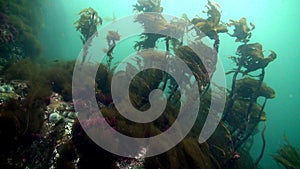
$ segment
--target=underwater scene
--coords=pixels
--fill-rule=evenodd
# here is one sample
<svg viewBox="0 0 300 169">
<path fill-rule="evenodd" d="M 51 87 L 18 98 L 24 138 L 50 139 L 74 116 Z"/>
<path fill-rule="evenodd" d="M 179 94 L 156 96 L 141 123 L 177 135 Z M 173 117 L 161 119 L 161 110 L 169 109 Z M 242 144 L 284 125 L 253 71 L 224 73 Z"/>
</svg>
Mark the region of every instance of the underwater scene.
<svg viewBox="0 0 300 169">
<path fill-rule="evenodd" d="M 144 169 L 300 169 L 300 109 L 299 46 L 300 42 L 299 17 L 300 1 L 295 0 L 111 0 L 0 0 L 0 169 Z"/>
</svg>

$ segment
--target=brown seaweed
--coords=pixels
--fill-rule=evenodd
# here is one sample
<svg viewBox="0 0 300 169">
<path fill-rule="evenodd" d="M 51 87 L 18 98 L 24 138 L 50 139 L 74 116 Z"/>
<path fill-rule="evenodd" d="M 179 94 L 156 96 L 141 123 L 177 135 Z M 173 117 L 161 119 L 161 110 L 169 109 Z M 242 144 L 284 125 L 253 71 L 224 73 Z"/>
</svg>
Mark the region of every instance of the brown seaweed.
<svg viewBox="0 0 300 169">
<path fill-rule="evenodd" d="M 240 42 L 247 43 L 250 39 L 252 34 L 251 31 L 256 28 L 254 24 L 250 22 L 250 24 L 251 28 L 248 27 L 246 18 L 242 17 L 239 21 L 236 21 L 231 19 L 229 24 L 227 24 L 229 27 L 234 26 L 235 28 L 233 34 L 228 33 L 230 36 L 235 37 L 236 37 L 236 42 Z"/>
<path fill-rule="evenodd" d="M 276 154 L 272 155 L 273 159 L 277 162 L 279 163 L 287 169 L 299 169 L 300 167 L 300 152 L 297 148 L 290 144 L 285 135 L 284 134 L 283 138 L 285 142 L 285 144 L 280 147 Z"/>
</svg>

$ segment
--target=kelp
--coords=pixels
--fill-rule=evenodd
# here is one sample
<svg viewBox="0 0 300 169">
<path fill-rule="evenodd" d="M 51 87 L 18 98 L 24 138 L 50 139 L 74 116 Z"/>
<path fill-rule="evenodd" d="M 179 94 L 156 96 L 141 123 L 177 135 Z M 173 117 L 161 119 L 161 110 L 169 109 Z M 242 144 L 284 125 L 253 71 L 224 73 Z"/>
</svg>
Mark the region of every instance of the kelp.
<svg viewBox="0 0 300 169">
<path fill-rule="evenodd" d="M 80 32 L 81 34 L 80 38 L 81 38 L 83 44 L 85 44 L 90 37 L 95 33 L 97 32 L 97 27 L 100 25 L 102 25 L 102 19 L 98 14 L 93 8 L 89 7 L 90 8 L 83 9 L 77 14 L 80 15 L 80 19 L 79 19 L 73 24 L 76 26 L 76 30 Z"/>
<path fill-rule="evenodd" d="M 144 32 L 158 32 L 158 33 L 163 30 L 166 29 L 168 24 L 164 17 L 159 13 L 142 13 L 137 15 L 134 21 L 139 23 L 143 25 L 144 29 Z"/>
<path fill-rule="evenodd" d="M 138 0 L 136 5 L 133 6 L 134 10 L 137 14 L 136 18 L 135 18 L 134 22 L 137 22 L 143 25 L 144 31 L 145 32 L 140 35 L 141 40 L 136 42 L 134 46 L 135 49 L 139 51 L 142 50 L 156 47 L 156 44 L 155 44 L 158 39 L 164 38 L 166 42 L 166 50 L 169 51 L 169 41 L 171 38 L 173 43 L 174 42 L 174 38 L 169 37 L 167 37 L 164 35 L 166 32 L 170 32 L 170 28 L 175 33 L 176 33 L 174 30 L 177 28 L 181 29 L 181 25 L 176 25 L 179 27 L 176 27 L 174 22 L 171 26 L 161 14 L 164 8 L 160 7 L 160 0 Z M 177 36 L 174 34 L 174 35 L 174 37 Z"/>
<path fill-rule="evenodd" d="M 141 13 L 137 15 L 134 21 L 135 22 L 137 22 L 143 25 L 145 33 L 141 34 L 140 37 L 141 40 L 135 43 L 134 47 L 137 51 L 138 50 L 153 48 L 155 47 L 155 44 L 157 40 L 164 37 L 165 36 L 159 33 L 167 29 L 168 23 L 160 13 Z"/>
<path fill-rule="evenodd" d="M 146 158 L 144 166 L 148 168 L 246 168 L 258 168 L 252 158 L 243 146 L 252 135 L 258 133 L 258 123 L 266 120 L 266 114 L 264 110 L 267 99 L 275 98 L 275 91 L 264 83 L 265 68 L 277 57 L 274 51 L 269 56 L 264 56 L 261 43 L 246 44 L 250 39 L 250 28 L 236 28 L 233 35 L 245 44 L 239 46 L 235 57 L 231 57 L 236 64 L 237 68 L 233 70 L 233 85 L 228 96 L 224 117 L 213 135 L 206 143 L 199 144 L 197 138 L 206 119 L 211 99 L 209 76 L 214 74 L 216 68 L 218 47 L 220 40 L 217 34 L 227 32 L 227 26 L 238 26 L 237 23 L 226 24 L 221 21 L 221 14 L 218 4 L 208 1 L 207 18 L 195 17 L 192 21 L 193 29 L 197 31 L 198 40 L 205 36 L 215 41 L 214 48 L 207 47 L 199 41 L 193 42 L 189 47 L 184 45 L 180 38 L 186 33 L 192 30 L 179 19 L 175 19 L 169 22 L 161 14 L 160 1 L 138 1 L 134 8 L 137 14 L 135 22 L 142 24 L 146 32 L 154 32 L 163 33 L 167 31 L 172 31 L 179 40 L 175 41 L 174 39 L 158 34 L 145 33 L 140 35 L 141 39 L 134 44 L 135 49 L 140 57 L 135 58 L 130 62 L 126 63 L 125 71 L 116 72 L 110 65 L 100 65 L 95 81 L 96 91 L 96 99 L 105 119 L 90 119 L 97 123 L 107 122 L 113 128 L 119 132 L 134 137 L 150 137 L 160 134 L 173 124 L 177 117 L 181 96 L 177 82 L 169 75 L 159 70 L 150 69 L 138 72 L 145 66 L 150 66 L 158 64 L 166 67 L 172 59 L 172 52 L 187 64 L 201 88 L 199 92 L 203 95 L 201 105 L 195 125 L 187 136 L 177 145 L 165 153 L 152 157 Z M 148 98 L 150 92 L 155 89 L 162 89 L 168 97 L 167 105 L 162 115 L 154 121 L 148 124 L 137 124 L 121 116 L 116 109 L 110 93 L 111 80 L 112 76 L 132 77 L 134 71 L 139 73 L 131 81 L 129 89 L 130 103 L 137 109 L 141 111 L 147 110 L 150 106 Z M 118 157 L 104 150 L 91 141 L 81 128 L 80 124 L 76 122 L 73 129 L 73 142 L 79 157 L 78 167 L 81 168 L 100 163 L 107 168 L 114 168 L 114 162 L 118 161 Z M 113 58 L 113 50 L 116 44 L 112 39 L 120 39 L 114 32 L 109 32 L 107 36 L 108 47 L 107 52 L 110 64 Z M 165 51 L 155 52 L 157 41 L 163 39 L 165 43 Z M 261 104 L 257 102 L 257 97 L 264 97 L 265 101 Z M 97 132 L 95 126 L 90 126 L 91 132 Z M 159 12 L 154 15 L 144 13 L 153 11 Z M 247 35 L 243 36 L 239 34 L 240 29 Z M 87 122 L 82 125 L 94 125 Z M 245 76 L 240 79 L 238 75 Z M 107 139 L 114 141 L 112 137 Z M 199 53 L 204 55 L 198 57 Z M 206 86 L 208 90 L 203 90 Z M 80 89 L 75 90 L 80 93 Z M 123 105 L 125 110 L 127 105 Z M 264 149 L 260 155 L 262 157 Z M 258 72 L 257 76 L 253 75 Z"/>
<path fill-rule="evenodd" d="M 224 120 L 229 124 L 231 128 L 238 129 L 242 129 L 246 127 L 248 119 L 247 112 L 249 105 L 249 101 L 241 99 L 239 99 L 235 101 L 233 106 L 230 112 L 226 118 Z M 252 107 L 251 111 L 249 115 L 251 119 L 254 119 L 260 121 L 265 121 L 266 115 L 264 111 L 262 111 L 262 107 L 259 104 L 255 103 L 254 103 Z"/>
<path fill-rule="evenodd" d="M 198 86 L 206 86 L 209 80 L 208 73 L 208 71 L 202 62 L 205 61 L 203 62 L 210 60 L 215 60 L 215 58 L 209 57 L 211 58 L 207 58 L 207 60 L 200 58 L 199 58 L 198 54 L 193 51 L 190 47 L 186 46 L 179 46 L 175 51 L 176 56 L 177 56 L 180 58 L 188 65 L 196 79 L 198 83 Z M 205 53 L 206 52 L 202 50 L 201 53 Z M 200 45 L 194 45 L 197 46 L 202 46 Z M 200 48 L 199 50 L 201 50 Z M 196 63 L 198 64 L 195 64 Z"/>
<path fill-rule="evenodd" d="M 111 85 L 111 79 L 113 75 L 113 71 L 109 69 L 109 67 L 105 65 L 101 64 L 100 65 L 98 68 L 98 69 L 95 80 L 96 84 L 96 89 L 100 91 L 102 91 L 100 92 L 106 96 L 110 95 L 111 91 L 110 87 Z"/>
<path fill-rule="evenodd" d="M 256 89 L 257 85 L 258 85 L 259 81 L 253 78 L 247 77 L 246 77 L 236 81 L 236 86 L 235 91 L 238 97 L 245 98 L 250 98 L 253 93 Z M 275 91 L 271 88 L 269 87 L 264 83 L 263 82 L 260 88 L 256 97 L 264 97 L 270 99 L 274 98 L 275 96 Z"/>
<path fill-rule="evenodd" d="M 133 10 L 137 12 L 156 12 L 160 13 L 164 10 L 163 9 L 160 5 L 161 0 L 138 0 L 136 4 L 132 6 L 135 8 Z"/>
<path fill-rule="evenodd" d="M 268 66 L 268 64 L 276 59 L 277 55 L 274 51 L 270 50 L 271 53 L 266 57 L 265 57 L 263 53 L 262 46 L 260 43 L 254 43 L 252 44 L 244 44 L 239 46 L 237 50 L 236 54 L 240 56 L 241 57 L 236 57 L 232 56 L 231 59 L 233 59 L 236 63 L 237 65 L 245 68 L 246 70 L 242 73 L 245 75 L 251 72 L 255 71 L 259 69 L 263 69 Z"/>
<path fill-rule="evenodd" d="M 108 33 L 106 37 L 107 42 L 108 46 L 108 49 L 103 49 L 103 50 L 106 54 L 108 58 L 107 59 L 107 64 L 109 68 L 111 65 L 111 61 L 112 63 L 113 56 L 112 54 L 114 49 L 116 45 L 116 42 L 120 40 L 121 37 L 117 31 L 108 31 Z"/>
<path fill-rule="evenodd" d="M 208 2 L 206 6 L 208 10 L 208 11 L 204 12 L 207 13 L 207 19 L 202 18 L 200 17 L 196 17 L 191 20 L 191 22 L 194 26 L 198 36 L 201 38 L 203 37 L 203 34 L 211 39 L 215 41 L 214 46 L 217 52 L 218 50 L 220 41 L 219 38 L 219 33 L 223 33 L 228 32 L 226 24 L 222 23 L 220 23 L 221 15 L 221 13 L 219 9 L 221 7 L 216 3 L 215 3 L 212 1 L 208 0 Z"/>
<path fill-rule="evenodd" d="M 232 160 L 235 152 L 233 144 L 233 139 L 232 141 L 231 133 L 224 123 L 222 121 L 218 126 L 216 130 L 207 142 L 208 142 L 210 151 L 211 153 L 218 162 L 220 166 L 225 166 L 228 161 Z"/>
<path fill-rule="evenodd" d="M 235 37 L 236 37 L 236 42 L 240 42 L 247 43 L 250 39 L 252 34 L 251 31 L 256 28 L 254 24 L 250 22 L 250 24 L 251 28 L 248 27 L 246 18 L 242 17 L 239 21 L 237 21 L 230 19 L 230 23 L 226 25 L 230 27 L 233 26 L 235 27 L 233 31 L 234 31 L 233 34 L 228 33 L 230 36 Z"/>
<path fill-rule="evenodd" d="M 102 19 L 98 14 L 99 13 L 92 8 L 90 7 L 88 8 L 82 9 L 78 14 L 80 17 L 74 24 L 76 28 L 76 30 L 80 32 L 81 33 L 80 38 L 82 42 L 83 46 L 83 54 L 82 63 L 84 63 L 88 52 L 88 46 L 90 46 L 92 41 L 93 37 L 97 36 L 97 27 L 102 25 L 103 20 Z"/>
<path fill-rule="evenodd" d="M 244 146 L 250 137 L 259 132 L 257 126 L 262 121 L 266 121 L 266 114 L 264 110 L 267 99 L 275 98 L 275 91 L 264 83 L 265 68 L 276 58 L 276 53 L 272 51 L 268 56 L 263 55 L 262 45 L 258 43 L 249 43 L 252 29 L 245 26 L 244 20 L 236 21 L 231 20 L 229 24 L 225 24 L 221 20 L 220 6 L 212 1 L 207 0 L 207 18 L 194 17 L 191 21 L 191 26 L 183 21 L 190 21 L 186 16 L 183 20 L 178 18 L 168 21 L 160 14 L 163 10 L 159 0 L 138 0 L 134 8 L 137 15 L 135 21 L 143 25 L 145 31 L 155 31 L 159 33 L 171 32 L 174 37 L 169 37 L 159 34 L 143 33 L 139 42 L 133 44 L 139 56 L 125 66 L 126 71 L 117 72 L 110 65 L 113 59 L 113 50 L 121 36 L 111 29 L 106 36 L 108 47 L 106 53 L 108 57 L 108 64 L 100 64 L 96 77 L 81 82 L 85 86 L 91 83 L 95 84 L 95 98 L 104 117 L 92 117 L 86 121 L 80 123 L 76 119 L 72 129 L 72 139 L 58 147 L 59 156 L 56 160 L 55 167 L 60 168 L 86 168 L 99 165 L 103 168 L 116 168 L 116 162 L 123 159 L 101 148 L 90 139 L 82 128 L 83 125 L 93 132 L 98 133 L 96 125 L 105 122 L 119 132 L 132 137 L 151 137 L 162 133 L 172 125 L 177 117 L 182 101 L 189 102 L 193 100 L 184 100 L 181 95 L 179 85 L 171 76 L 164 72 L 156 69 L 149 69 L 139 72 L 130 83 L 129 91 L 130 101 L 135 108 L 141 111 L 149 109 L 149 93 L 155 89 L 161 89 L 167 96 L 167 105 L 161 116 L 151 123 L 143 124 L 137 124 L 123 117 L 116 109 L 111 94 L 111 80 L 113 76 L 132 77 L 132 73 L 140 70 L 144 66 L 150 66 L 154 64 L 164 66 L 171 66 L 172 54 L 178 56 L 191 70 L 197 82 L 191 82 L 189 76 L 182 76 L 192 83 L 198 83 L 201 96 L 200 109 L 195 123 L 190 132 L 179 144 L 162 154 L 144 159 L 144 168 L 209 168 L 213 169 L 228 168 L 258 168 Z M 25 100 L 22 100 L 22 104 L 12 98 L 12 102 L 7 102 L 6 107 L 0 110 L 0 127 L 10 129 L 0 133 L 5 139 L 1 140 L 4 155 L 0 155 L 1 166 L 8 168 L 15 163 L 17 167 L 24 167 L 20 157 L 10 157 L 11 161 L 6 159 L 12 154 L 21 154 L 25 152 L 24 156 L 34 158 L 37 154 L 53 150 L 55 143 L 49 144 L 50 148 L 46 145 L 32 144 L 32 136 L 28 141 L 25 136 L 38 132 L 43 119 L 45 105 L 49 102 L 49 96 L 52 91 L 59 93 L 67 101 L 71 101 L 72 84 L 71 84 L 73 67 L 76 62 L 49 61 L 45 60 L 37 62 L 30 59 L 25 59 L 15 63 L 11 63 L 6 72 L 6 80 L 17 78 L 28 83 Z M 205 122 L 209 111 L 212 97 L 209 77 L 213 75 L 216 70 L 218 47 L 220 42 L 219 33 L 227 33 L 227 26 L 236 26 L 232 36 L 244 43 L 237 48 L 237 56 L 231 57 L 236 64 L 237 68 L 233 69 L 232 86 L 227 97 L 226 108 L 222 120 L 213 135 L 204 144 L 199 144 L 198 137 Z M 89 40 L 97 31 L 97 26 L 102 25 L 102 18 L 91 8 L 81 10 L 79 20 L 75 22 L 76 29 L 81 33 L 81 41 L 86 43 L 83 50 L 87 53 L 89 46 Z M 38 46 L 30 32 L 35 30 L 26 25 L 27 19 L 22 23 L 20 18 L 11 15 L 12 20 L 19 23 L 14 26 L 23 29 L 23 34 L 28 44 Z M 196 31 L 196 41 L 187 46 L 183 40 L 184 35 L 192 30 Z M 208 47 L 199 41 L 204 35 L 214 41 L 214 47 Z M 156 44 L 158 40 L 165 40 L 165 51 L 156 52 Z M 48 157 L 41 156 L 37 159 L 44 159 L 38 166 L 48 166 L 54 162 L 47 162 Z M 35 55 L 36 52 L 20 47 L 19 55 L 23 56 L 23 52 Z M 79 88 L 73 88 L 73 92 L 82 93 L 86 91 Z M 263 105 L 257 101 L 257 97 L 264 97 Z M 11 42 L 14 38 L 9 35 L 3 39 Z M 35 154 L 28 153 L 29 147 L 34 147 Z M 55 129 L 48 137 L 56 137 L 57 132 Z M 150 15 L 145 12 L 159 12 L 154 15 Z M 27 167 L 34 167 L 34 165 L 27 162 Z M 88 69 L 83 75 L 91 75 Z M 280 151 L 286 157 L 290 158 L 284 151 Z M 110 137 L 109 141 L 113 142 L 116 138 Z M 263 156 L 263 147 L 259 157 Z M 125 103 L 124 109 L 129 106 Z M 167 144 L 166 141 L 159 144 Z M 22 13 L 22 9 L 17 10 Z M 26 141 L 26 145 L 21 142 Z"/>
<path fill-rule="evenodd" d="M 212 2 L 213 1 L 208 1 L 208 3 L 206 6 L 208 10 L 208 11 L 204 13 L 207 13 L 207 19 L 199 18 L 201 17 L 193 18 L 192 21 L 191 21 L 193 25 L 198 28 L 207 36 L 212 39 L 215 39 L 217 35 L 217 33 L 220 33 L 227 32 L 227 29 L 225 25 L 221 24 L 218 23 L 220 23 L 221 13 L 218 9 L 218 5 L 217 4 Z"/>
<path fill-rule="evenodd" d="M 284 134 L 283 139 L 285 143 L 285 144 L 280 147 L 276 154 L 273 154 L 272 156 L 275 161 L 279 163 L 287 169 L 299 169 L 300 167 L 300 153 L 299 149 L 296 148 L 290 144 L 285 135 Z"/>
<path fill-rule="evenodd" d="M 184 46 L 180 41 L 173 44 L 171 49 L 168 37 L 154 34 L 141 34 L 141 41 L 136 42 L 135 46 L 136 50 L 149 52 L 148 48 L 154 48 L 157 41 L 162 38 L 165 40 L 166 47 L 165 54 L 161 53 L 161 63 L 164 64 L 166 57 L 170 62 L 173 58 L 167 58 L 168 54 L 172 52 L 186 63 L 192 71 L 197 81 L 202 88 L 206 86 L 209 87 L 209 81 L 208 76 L 214 73 L 217 60 L 216 54 L 214 54 L 214 49 L 217 53 L 220 40 L 218 34 L 228 32 L 227 26 L 235 26 L 234 33 L 229 35 L 238 38 L 237 42 L 243 42 L 244 44 L 239 46 L 236 53 L 238 56 L 230 58 L 236 63 L 238 68 L 233 69 L 232 87 L 229 94 L 224 115 L 221 124 L 209 141 L 209 155 L 214 164 L 214 168 L 239 168 L 243 163 L 239 161 L 240 156 L 237 151 L 243 152 L 243 146 L 250 136 L 257 133 L 257 126 L 259 122 L 266 121 L 266 113 L 264 110 L 267 99 L 271 99 L 275 97 L 275 91 L 264 83 L 265 68 L 277 57 L 275 52 L 270 51 L 270 55 L 266 56 L 263 54 L 262 45 L 258 43 L 246 44 L 250 41 L 251 35 L 251 31 L 255 28 L 254 24 L 250 24 L 252 28 L 248 27 L 244 18 L 239 21 L 230 20 L 231 23 L 227 24 L 221 21 L 221 14 L 219 5 L 211 1 L 208 1 L 207 8 L 207 18 L 194 17 L 191 21 L 194 30 L 197 32 L 198 40 L 206 36 L 215 41 L 213 49 L 199 48 L 201 42 L 197 41 L 192 43 L 190 47 Z M 158 32 L 171 31 L 172 24 L 165 21 L 159 13 L 155 16 L 147 17 L 144 16 L 151 15 L 140 10 L 136 21 L 142 24 L 145 30 Z M 178 149 L 174 148 L 169 152 L 158 157 L 158 160 L 146 160 L 147 166 L 152 167 L 167 168 L 171 167 L 175 168 L 181 165 L 187 165 L 175 160 L 178 159 L 185 159 L 185 157 L 180 157 L 184 147 Z M 168 92 L 169 96 L 168 99 L 174 107 L 178 107 L 178 99 L 180 99 L 178 84 L 169 76 L 163 76 L 163 84 L 169 80 Z M 249 154 L 242 158 L 250 164 L 246 167 L 256 168 L 255 164 Z M 140 92 L 145 90 L 146 97 L 151 89 L 141 81 L 142 90 L 133 87 L 132 89 Z M 201 124 L 196 126 L 200 127 L 205 120 L 206 114 L 201 111 L 197 120 Z M 178 31 L 182 33 L 192 31 L 187 27 L 190 25 L 182 25 Z M 265 99 L 262 105 L 257 102 L 257 97 L 264 97 Z M 191 132 L 191 136 L 196 136 L 199 131 L 193 128 Z M 138 70 L 136 66 L 131 65 L 126 68 Z M 138 60 L 136 65 L 142 65 L 144 60 Z M 198 161 L 192 166 L 184 166 L 187 168 L 194 168 Z M 221 141 L 224 136 L 227 139 L 227 143 Z M 186 158 L 190 157 L 194 153 L 189 154 L 185 154 Z M 200 53 L 204 53 L 200 58 L 196 55 Z M 172 158 L 168 158 L 168 153 L 172 153 Z M 238 79 L 239 74 L 246 77 Z M 190 21 L 185 15 L 184 20 Z M 153 76 L 158 76 L 157 74 L 153 72 Z M 137 104 L 138 100 L 131 103 Z M 210 105 L 208 100 L 205 105 Z M 251 73 L 259 73 L 255 76 Z M 142 105 L 148 102 L 140 102 Z M 181 21 L 173 22 L 179 24 Z M 264 149 L 260 155 L 262 157 Z M 165 86 L 161 89 L 166 89 Z M 157 58 L 151 57 L 155 60 Z M 201 108 L 205 109 L 205 106 Z M 191 162 L 193 158 L 190 158 Z"/>
</svg>

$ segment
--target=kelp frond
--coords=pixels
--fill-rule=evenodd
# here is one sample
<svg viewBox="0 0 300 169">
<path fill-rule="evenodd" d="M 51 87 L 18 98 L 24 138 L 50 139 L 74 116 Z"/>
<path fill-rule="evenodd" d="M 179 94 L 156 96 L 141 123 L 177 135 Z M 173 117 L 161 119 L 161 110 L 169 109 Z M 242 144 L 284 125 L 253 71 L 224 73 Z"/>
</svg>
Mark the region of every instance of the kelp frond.
<svg viewBox="0 0 300 169">
<path fill-rule="evenodd" d="M 281 146 L 277 152 L 277 154 L 272 155 L 273 159 L 284 166 L 287 169 L 300 169 L 300 153 L 299 149 L 296 148 L 289 143 L 285 135 L 284 134 L 283 138 L 285 142 L 285 144 Z"/>
</svg>

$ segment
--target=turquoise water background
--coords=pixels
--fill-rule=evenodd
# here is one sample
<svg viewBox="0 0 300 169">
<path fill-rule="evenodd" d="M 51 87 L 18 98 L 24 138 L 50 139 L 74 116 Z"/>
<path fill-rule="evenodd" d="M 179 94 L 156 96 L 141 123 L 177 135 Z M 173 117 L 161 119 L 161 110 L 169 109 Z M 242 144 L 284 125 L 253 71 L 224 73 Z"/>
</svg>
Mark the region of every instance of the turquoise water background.
<svg viewBox="0 0 300 169">
<path fill-rule="evenodd" d="M 299 30 L 300 24 L 300 0 L 217 0 L 216 2 L 221 6 L 222 12 L 222 21 L 226 22 L 230 19 L 238 20 L 242 17 L 246 17 L 249 22 L 253 22 L 257 27 L 252 33 L 252 37 L 250 43 L 258 42 L 262 44 L 265 50 L 274 50 L 277 54 L 278 58 L 267 67 L 266 71 L 265 82 L 276 91 L 276 99 L 269 100 L 265 109 L 267 116 L 267 120 L 266 139 L 267 143 L 264 157 L 260 163 L 263 168 L 280 168 L 273 160 L 271 156 L 283 143 L 282 137 L 284 132 L 292 145 L 299 147 L 300 139 L 299 129 L 300 127 L 300 69 L 300 34 Z M 39 35 L 45 46 L 45 55 L 53 60 L 58 59 L 72 60 L 77 58 L 82 46 L 79 34 L 76 30 L 73 24 L 79 17 L 77 13 L 84 8 L 93 7 L 104 20 L 102 27 L 111 23 L 114 14 L 117 19 L 133 14 L 133 6 L 137 0 L 78 0 L 74 1 L 70 0 L 47 0 L 43 9 L 45 17 L 41 34 Z M 197 15 L 205 17 L 202 12 L 205 8 L 206 0 L 162 0 L 161 5 L 164 9 L 163 13 L 180 17 L 184 12 L 191 18 Z M 219 58 L 221 59 L 226 70 L 228 70 L 235 66 L 227 57 L 234 54 L 239 43 L 235 43 L 233 38 L 226 35 L 222 35 L 220 45 Z M 261 147 L 261 140 L 260 135 L 256 135 L 252 151 L 254 159 L 259 155 Z"/>
</svg>

